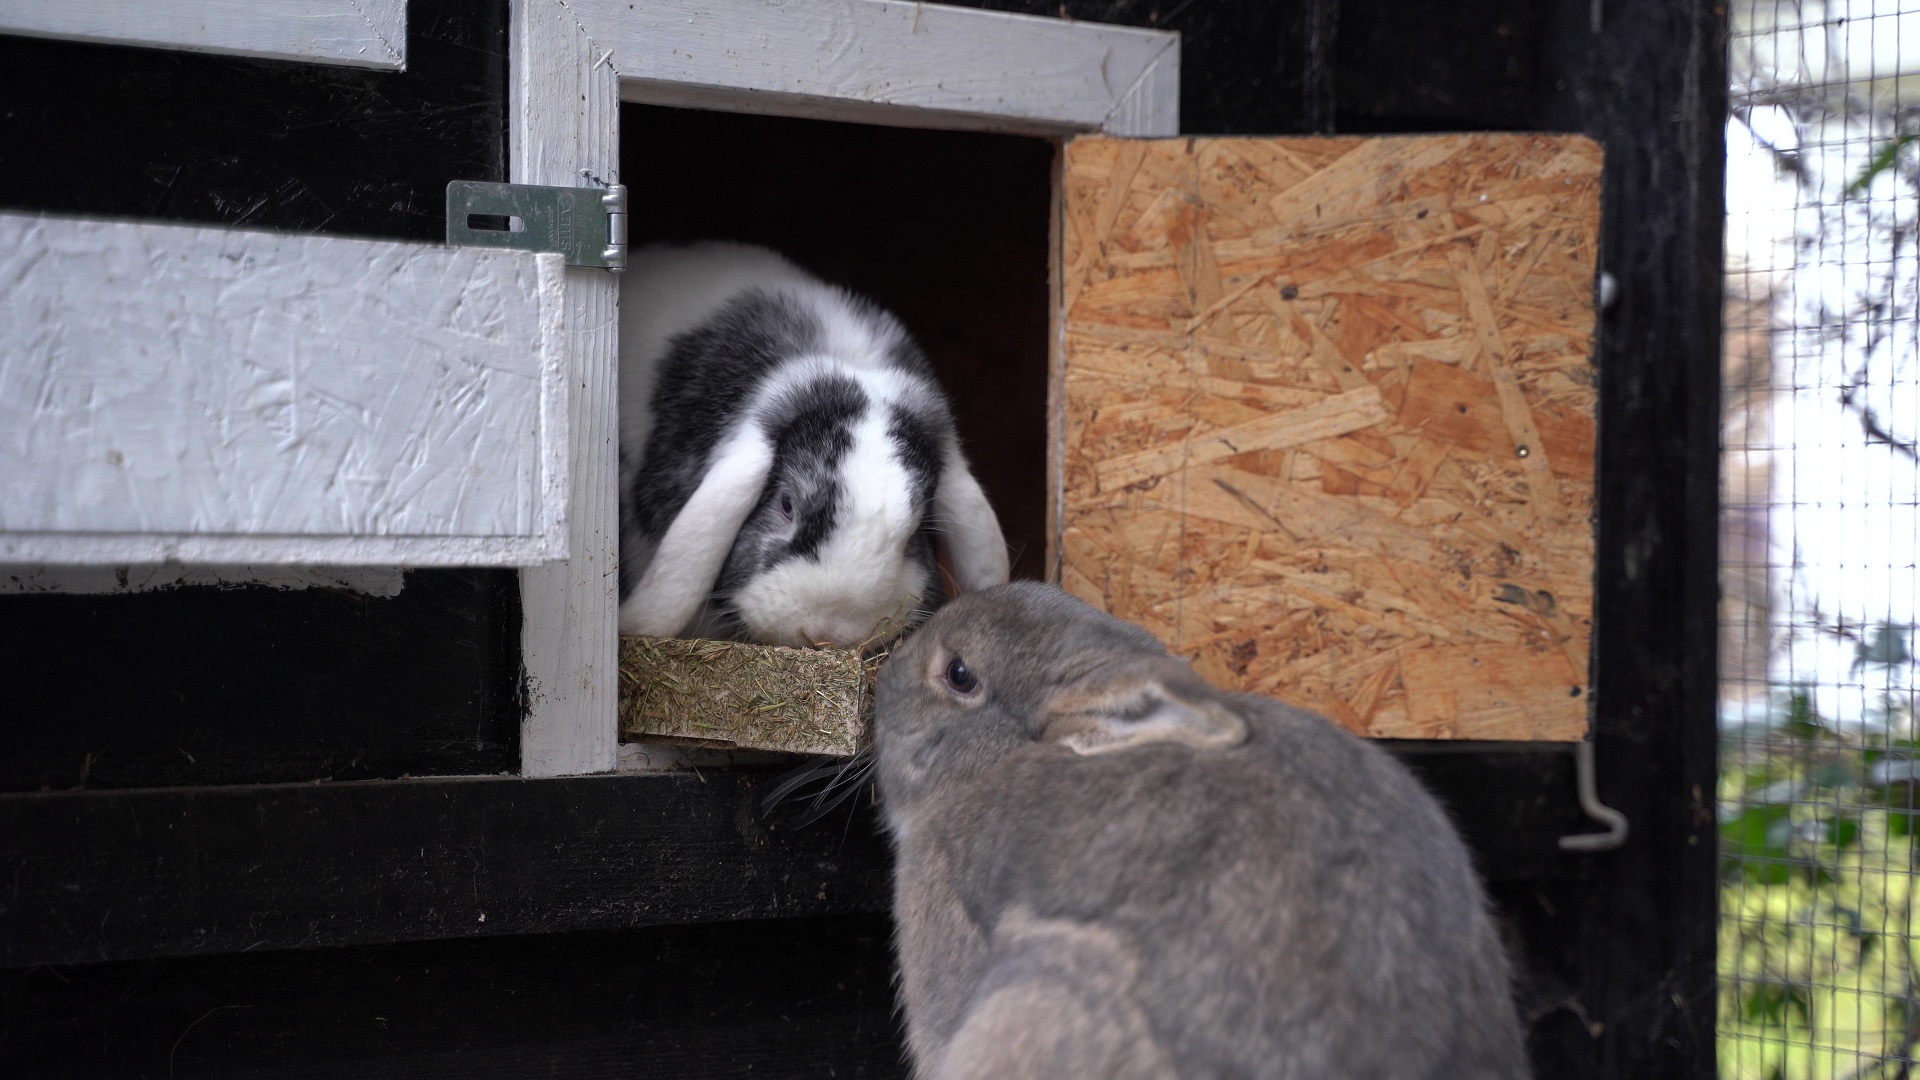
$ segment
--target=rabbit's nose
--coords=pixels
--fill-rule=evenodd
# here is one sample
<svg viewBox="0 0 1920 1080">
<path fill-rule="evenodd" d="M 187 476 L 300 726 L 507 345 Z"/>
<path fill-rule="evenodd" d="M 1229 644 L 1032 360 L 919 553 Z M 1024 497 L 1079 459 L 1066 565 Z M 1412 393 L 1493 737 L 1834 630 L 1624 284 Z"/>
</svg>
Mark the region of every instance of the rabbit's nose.
<svg viewBox="0 0 1920 1080">
<path fill-rule="evenodd" d="M 861 624 L 859 620 L 835 617 L 823 619 L 812 625 L 805 632 L 806 638 L 814 644 L 833 648 L 851 648 L 861 645 L 872 636 L 873 624 Z"/>
<path fill-rule="evenodd" d="M 842 631 L 808 631 L 803 634 L 811 644 L 818 647 L 838 649 L 848 647 L 851 643 L 848 639 L 849 635 Z"/>
</svg>

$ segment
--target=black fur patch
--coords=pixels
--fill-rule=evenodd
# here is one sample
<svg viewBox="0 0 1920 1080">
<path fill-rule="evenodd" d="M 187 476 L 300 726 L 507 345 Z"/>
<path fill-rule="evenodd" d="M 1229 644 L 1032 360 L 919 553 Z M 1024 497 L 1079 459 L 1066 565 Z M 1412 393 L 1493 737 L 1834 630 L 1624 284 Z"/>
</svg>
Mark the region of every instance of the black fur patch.
<svg viewBox="0 0 1920 1080">
<path fill-rule="evenodd" d="M 950 423 L 941 423 L 942 418 L 906 408 L 896 403 L 889 408 L 888 435 L 894 446 L 894 454 L 911 478 L 913 504 L 924 511 L 931 504 L 943 467 L 942 437 L 950 428 Z"/>
<path fill-rule="evenodd" d="M 842 375 L 829 375 L 801 384 L 775 397 L 753 421 L 773 435 L 775 450 L 771 475 L 753 511 L 742 524 L 716 582 L 706 632 L 713 635 L 745 636 L 745 628 L 726 600 L 756 574 L 792 558 L 814 558 L 838 519 L 843 492 L 838 467 L 853 445 L 852 428 L 869 409 L 869 397 L 855 381 Z M 777 505 L 783 495 L 791 499 L 795 512 L 790 525 Z"/>
<path fill-rule="evenodd" d="M 769 512 L 777 495 L 790 492 L 796 507 L 796 529 L 783 551 L 762 550 L 752 564 L 767 568 L 789 557 L 814 557 L 833 528 L 842 494 L 838 465 L 853 446 L 852 429 L 870 407 L 867 394 L 854 380 L 836 375 L 810 381 L 779 397 L 760 418 L 763 428 L 774 434 L 775 454 L 771 480 L 753 517 L 749 519 L 749 528 Z M 741 547 L 749 539 L 748 529 L 742 528 Z"/>
<path fill-rule="evenodd" d="M 652 400 L 654 420 L 643 458 L 646 464 L 634 480 L 631 496 L 636 525 L 647 537 L 658 542 L 700 482 L 712 453 L 761 381 L 781 362 L 818 349 L 824 332 L 815 314 L 788 298 L 751 289 L 726 304 L 706 323 L 673 339 L 660 366 Z"/>
</svg>

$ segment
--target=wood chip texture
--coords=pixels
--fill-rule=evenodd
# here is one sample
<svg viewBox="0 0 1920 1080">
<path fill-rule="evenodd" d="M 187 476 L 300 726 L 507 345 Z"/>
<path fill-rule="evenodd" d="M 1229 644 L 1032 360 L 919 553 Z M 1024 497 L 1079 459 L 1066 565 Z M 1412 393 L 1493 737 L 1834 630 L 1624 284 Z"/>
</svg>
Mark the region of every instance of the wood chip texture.
<svg viewBox="0 0 1920 1080">
<path fill-rule="evenodd" d="M 619 715 L 621 738 L 661 738 L 713 746 L 851 757 L 870 742 L 873 678 L 880 658 L 863 661 L 859 652 L 786 648 L 722 641 L 623 636 L 620 640 L 619 677 Z"/>
<path fill-rule="evenodd" d="M 1056 357 L 1057 545 L 1062 583 L 1075 595 L 1151 630 L 1215 681 L 1322 711 L 1357 732 L 1378 737 L 1572 741 L 1585 736 L 1592 606 L 1596 375 L 1592 354 L 1601 150 L 1587 138 L 1482 134 L 1415 137 L 1125 140 L 1085 137 L 1066 144 L 1058 227 L 1059 349 Z"/>
</svg>

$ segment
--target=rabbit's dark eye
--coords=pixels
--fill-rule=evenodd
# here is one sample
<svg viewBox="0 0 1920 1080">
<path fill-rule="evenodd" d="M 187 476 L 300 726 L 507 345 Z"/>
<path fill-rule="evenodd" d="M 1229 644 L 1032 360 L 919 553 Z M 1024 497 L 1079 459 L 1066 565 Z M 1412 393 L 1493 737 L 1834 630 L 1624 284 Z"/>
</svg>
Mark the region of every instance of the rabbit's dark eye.
<svg viewBox="0 0 1920 1080">
<path fill-rule="evenodd" d="M 978 680 L 962 659 L 956 656 L 949 663 L 944 674 L 945 682 L 950 689 L 959 694 L 970 694 L 978 688 Z"/>
<path fill-rule="evenodd" d="M 790 522 L 794 519 L 794 502 L 790 493 L 782 491 L 778 499 L 778 508 L 784 520 Z"/>
</svg>

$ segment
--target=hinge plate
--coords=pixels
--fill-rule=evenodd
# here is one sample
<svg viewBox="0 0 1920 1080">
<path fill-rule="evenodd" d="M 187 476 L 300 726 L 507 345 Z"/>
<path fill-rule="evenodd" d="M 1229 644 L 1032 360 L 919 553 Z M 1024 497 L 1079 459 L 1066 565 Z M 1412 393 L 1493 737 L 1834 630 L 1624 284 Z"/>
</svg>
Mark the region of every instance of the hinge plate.
<svg viewBox="0 0 1920 1080">
<path fill-rule="evenodd" d="M 621 270 L 625 268 L 627 239 L 626 192 L 624 185 L 573 188 L 454 180 L 447 187 L 447 244 L 455 246 L 483 246 L 562 254 L 567 265 Z M 478 227 L 469 220 L 473 215 L 511 222 L 515 228 Z"/>
</svg>

